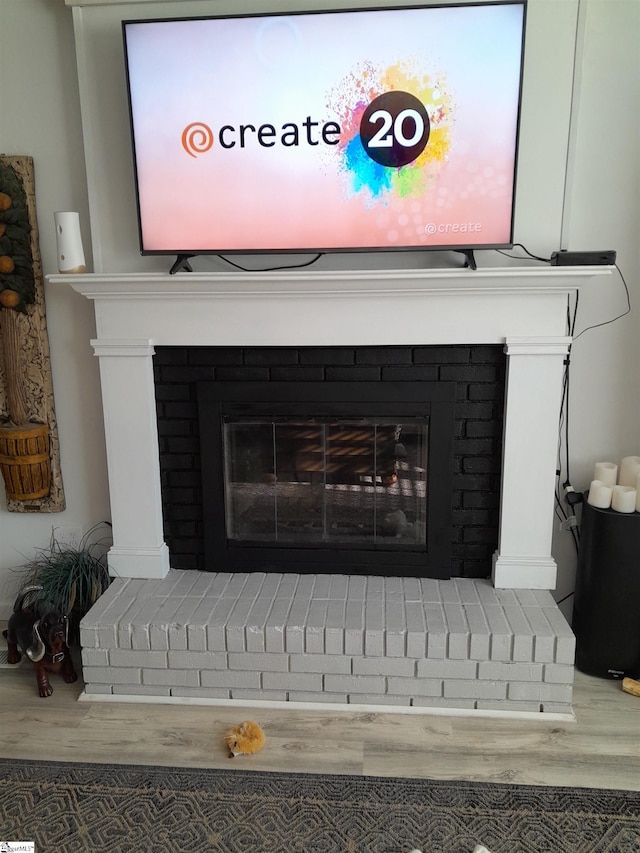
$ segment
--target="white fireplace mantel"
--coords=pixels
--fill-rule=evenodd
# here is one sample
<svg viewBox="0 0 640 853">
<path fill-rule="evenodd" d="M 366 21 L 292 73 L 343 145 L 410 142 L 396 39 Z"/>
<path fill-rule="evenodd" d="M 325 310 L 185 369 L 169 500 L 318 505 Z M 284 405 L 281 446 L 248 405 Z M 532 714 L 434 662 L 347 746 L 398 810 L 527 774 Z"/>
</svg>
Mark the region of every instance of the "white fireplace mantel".
<svg viewBox="0 0 640 853">
<path fill-rule="evenodd" d="M 499 541 L 493 567 L 493 582 L 497 587 L 555 589 L 556 567 L 551 548 L 558 426 L 564 361 L 571 340 L 566 335 L 567 302 L 591 277 L 611 274 L 612 267 L 534 267 L 468 269 L 319 271 L 311 269 L 281 272 L 81 274 L 49 276 L 51 286 L 68 286 L 95 302 L 97 337 L 92 343 L 100 364 L 114 544 L 109 553 L 110 571 L 122 577 L 163 578 L 171 568 L 163 530 L 153 365 L 154 346 L 363 346 L 503 343 L 507 357 L 507 370 Z"/>
</svg>

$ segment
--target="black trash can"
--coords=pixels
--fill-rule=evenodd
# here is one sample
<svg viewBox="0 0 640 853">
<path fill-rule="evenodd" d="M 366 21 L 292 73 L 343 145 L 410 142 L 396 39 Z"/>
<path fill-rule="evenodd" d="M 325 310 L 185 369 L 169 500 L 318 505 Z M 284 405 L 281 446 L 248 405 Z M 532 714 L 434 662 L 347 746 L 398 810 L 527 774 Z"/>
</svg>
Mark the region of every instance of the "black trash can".
<svg viewBox="0 0 640 853">
<path fill-rule="evenodd" d="M 585 492 L 583 507 L 572 627 L 576 637 L 576 666 L 582 672 L 603 678 L 640 677 L 640 513 L 620 513 L 610 509 L 598 509 L 588 504 Z"/>
</svg>

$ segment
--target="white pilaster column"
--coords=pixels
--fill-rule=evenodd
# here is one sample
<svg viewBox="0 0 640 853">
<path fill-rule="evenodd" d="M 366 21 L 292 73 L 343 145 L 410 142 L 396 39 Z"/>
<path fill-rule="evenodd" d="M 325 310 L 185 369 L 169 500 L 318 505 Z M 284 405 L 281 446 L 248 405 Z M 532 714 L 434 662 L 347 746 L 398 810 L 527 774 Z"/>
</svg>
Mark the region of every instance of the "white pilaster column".
<svg viewBox="0 0 640 853">
<path fill-rule="evenodd" d="M 163 537 L 163 528 L 156 409 L 152 359 L 154 349 L 149 339 L 99 339 L 91 341 L 100 366 L 113 531 L 113 545 L 108 554 L 109 568 L 118 577 L 163 578 L 169 570 L 169 553 Z"/>
<path fill-rule="evenodd" d="M 551 553 L 559 422 L 564 364 L 571 339 L 567 337 L 506 337 L 507 366 L 499 544 L 493 563 L 493 582 L 496 587 L 540 589 L 555 589 L 557 568 Z"/>
</svg>

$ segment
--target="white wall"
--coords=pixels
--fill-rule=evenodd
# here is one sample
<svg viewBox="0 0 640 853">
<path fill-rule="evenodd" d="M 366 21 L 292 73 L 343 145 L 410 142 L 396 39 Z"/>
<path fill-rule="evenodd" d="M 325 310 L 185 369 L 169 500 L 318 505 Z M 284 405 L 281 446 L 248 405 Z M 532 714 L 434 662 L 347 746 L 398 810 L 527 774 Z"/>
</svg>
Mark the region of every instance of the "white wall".
<svg viewBox="0 0 640 853">
<path fill-rule="evenodd" d="M 56 252 L 53 216 L 54 210 L 80 210 L 87 235 L 88 210 L 71 9 L 60 0 L 2 0 L 0 15 L 0 151 L 7 154 L 32 156 L 34 161 L 40 245 L 45 275 L 56 271 Z M 4 487 L 0 485 L 0 619 L 6 615 L 19 577 L 10 571 L 32 555 L 34 548 L 47 546 L 53 525 L 80 524 L 85 530 L 109 515 L 98 368 L 88 340 L 95 334 L 92 305 L 74 293 L 45 288 L 55 397 L 61 448 L 61 463 L 68 509 L 60 514 L 7 513 Z M 84 243 L 91 264 L 90 244 Z"/>
<path fill-rule="evenodd" d="M 638 190 L 638 72 L 639 4 L 633 0 L 530 0 L 516 228 L 516 239 L 538 255 L 563 247 L 574 249 L 616 249 L 634 300 L 638 295 L 640 194 Z M 55 253 L 52 214 L 55 209 L 81 210 L 86 253 L 93 242 L 96 270 L 166 269 L 166 262 L 138 255 L 119 18 L 233 11 L 266 8 L 255 0 L 189 0 L 179 3 L 94 6 L 75 10 L 79 42 L 80 88 L 89 143 L 87 155 L 93 241 L 89 239 L 89 223 L 70 9 L 59 0 L 3 0 L 0 40 L 0 150 L 34 155 L 42 253 L 46 272 L 54 271 Z M 80 523 L 85 528 L 107 516 L 107 492 L 97 369 L 88 341 L 94 335 L 91 304 L 62 288 L 47 292 L 47 306 L 68 510 L 56 516 L 10 515 L 0 503 L 0 608 L 8 603 L 13 576 L 8 571 L 36 546 L 46 545 L 52 524 Z M 619 322 L 585 334 L 574 344 L 571 403 L 571 475 L 576 490 L 587 487 L 594 461 L 640 453 L 640 384 L 636 378 L 638 323 L 636 312 Z M 610 284 L 582 292 L 578 328 L 610 318 L 625 308 L 623 286 L 614 277 Z M 559 534 L 555 548 L 560 567 L 559 597 L 572 589 L 576 560 L 567 534 Z M 487 252 L 489 264 L 499 263 L 499 256 Z M 577 74 L 572 75 L 577 44 Z M 281 0 L 280 8 L 297 5 Z"/>
<path fill-rule="evenodd" d="M 570 473 L 575 490 L 588 489 L 595 461 L 619 461 L 625 455 L 640 455 L 640 317 L 637 309 L 640 296 L 640 4 L 637 0 L 581 0 L 577 37 L 576 81 L 563 235 L 563 245 L 572 249 L 616 249 L 618 263 L 630 291 L 632 312 L 623 318 L 580 335 L 581 330 L 614 318 L 628 309 L 623 281 L 616 275 L 605 286 L 592 288 L 581 295 L 570 377 Z M 568 535 L 557 533 L 555 555 L 561 567 L 556 598 L 561 599 L 574 588 L 576 560 Z"/>
</svg>

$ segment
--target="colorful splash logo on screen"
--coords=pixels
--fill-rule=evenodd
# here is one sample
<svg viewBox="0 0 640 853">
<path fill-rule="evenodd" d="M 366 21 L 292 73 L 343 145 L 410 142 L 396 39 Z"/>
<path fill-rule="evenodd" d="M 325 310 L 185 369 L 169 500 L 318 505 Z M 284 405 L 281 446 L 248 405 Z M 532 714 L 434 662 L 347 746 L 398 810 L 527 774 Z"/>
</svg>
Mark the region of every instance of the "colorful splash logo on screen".
<svg viewBox="0 0 640 853">
<path fill-rule="evenodd" d="M 404 198 L 422 194 L 431 180 L 447 161 L 451 142 L 452 102 L 443 80 L 432 80 L 428 75 L 417 72 L 411 64 L 404 62 L 379 70 L 369 63 L 363 64 L 350 73 L 330 95 L 329 108 L 339 116 L 341 131 L 337 152 L 340 157 L 340 168 L 346 177 L 351 193 L 364 193 L 377 200 L 389 196 Z"/>
</svg>

